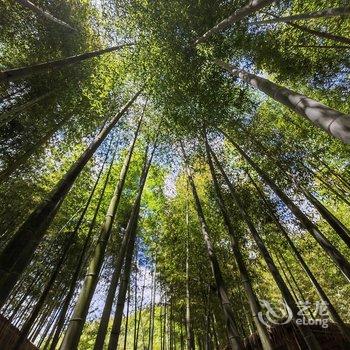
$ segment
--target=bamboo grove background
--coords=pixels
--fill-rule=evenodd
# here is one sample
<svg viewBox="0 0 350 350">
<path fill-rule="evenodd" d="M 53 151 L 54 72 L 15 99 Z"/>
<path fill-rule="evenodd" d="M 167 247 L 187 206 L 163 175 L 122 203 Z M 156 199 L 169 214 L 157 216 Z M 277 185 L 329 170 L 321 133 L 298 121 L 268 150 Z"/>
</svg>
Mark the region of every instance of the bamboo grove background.
<svg viewBox="0 0 350 350">
<path fill-rule="evenodd" d="M 243 349 L 243 339 L 257 331 L 264 349 L 273 349 L 268 329 L 252 316 L 263 310 L 262 299 L 278 306 L 283 298 L 294 314 L 293 325 L 298 320 L 298 301 L 326 302 L 328 315 L 338 333 L 349 343 L 350 249 L 349 87 L 350 9 L 346 0 L 277 1 L 269 0 L 194 1 L 108 0 L 35 1 L 7 0 L 0 3 L 0 295 L 1 317 L 7 319 L 0 328 L 0 338 L 8 349 L 21 349 L 29 341 L 40 349 L 164 349 Z M 307 326 L 300 331 L 307 349 L 322 349 Z M 9 321 L 21 331 L 14 342 L 9 337 Z M 275 321 L 283 322 L 283 316 L 278 314 Z"/>
</svg>

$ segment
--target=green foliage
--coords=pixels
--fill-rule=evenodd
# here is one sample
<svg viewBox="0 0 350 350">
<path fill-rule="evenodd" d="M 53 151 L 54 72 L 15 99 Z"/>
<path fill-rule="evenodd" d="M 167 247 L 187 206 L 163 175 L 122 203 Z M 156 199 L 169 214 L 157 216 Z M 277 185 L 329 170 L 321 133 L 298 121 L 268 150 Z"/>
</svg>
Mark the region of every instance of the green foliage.
<svg viewBox="0 0 350 350">
<path fill-rule="evenodd" d="M 2 112 L 9 112 L 49 92 L 43 100 L 14 115 L 12 120 L 0 127 L 0 171 L 5 170 L 23 156 L 21 163 L 0 185 L 1 199 L 0 207 L 1 249 L 11 239 L 16 229 L 59 181 L 102 127 L 140 87 L 145 86 L 142 94 L 88 163 L 61 206 L 54 220 L 4 310 L 7 316 L 21 304 L 15 314 L 19 327 L 28 315 L 54 268 L 68 234 L 74 229 L 81 208 L 85 205 L 100 170 L 101 178 L 65 264 L 47 299 L 42 315 L 46 324 L 62 302 L 90 228 L 94 234 L 75 289 L 75 301 L 92 249 L 96 243 L 138 118 L 143 114 L 143 121 L 108 246 L 97 293 L 98 307 L 84 327 L 79 349 L 92 349 L 104 300 L 103 291 L 108 285 L 114 261 L 137 191 L 146 149 L 157 139 L 157 147 L 142 199 L 139 223 L 136 260 L 141 267 L 151 269 L 156 265 L 158 292 L 166 302 L 172 304 L 176 335 L 179 339 L 185 316 L 187 279 L 189 290 L 192 324 L 198 344 L 206 335 L 205 321 L 209 308 L 221 346 L 226 344 L 225 324 L 191 192 L 187 181 L 178 141 L 183 141 L 195 174 L 194 178 L 210 231 L 211 237 L 242 337 L 255 330 L 225 226 L 219 208 L 204 150 L 203 129 L 207 129 L 209 140 L 225 169 L 253 222 L 281 271 L 288 271 L 284 277 L 297 297 L 316 302 L 319 297 L 270 216 L 246 173 L 250 174 L 271 202 L 277 215 L 307 263 L 345 321 L 350 322 L 348 313 L 349 285 L 335 265 L 274 193 L 270 190 L 219 131 L 226 131 L 320 228 L 327 238 L 349 259 L 349 249 L 300 191 L 301 186 L 312 192 L 345 226 L 349 227 L 350 175 L 349 170 L 349 148 L 272 99 L 224 72 L 214 64 L 213 59 L 221 59 L 320 101 L 349 114 L 349 49 L 331 40 L 318 37 L 284 23 L 255 26 L 252 22 L 266 18 L 310 12 L 330 7 L 329 0 L 316 0 L 279 2 L 242 20 L 198 46 L 194 46 L 194 40 L 245 4 L 247 0 L 171 0 L 96 1 L 80 0 L 58 1 L 36 0 L 36 4 L 75 28 L 73 33 L 42 19 L 13 1 L 7 0 L 0 3 L 0 69 L 5 70 L 54 60 L 127 42 L 132 46 L 69 66 L 0 85 L 0 126 Z M 227 188 L 219 177 L 220 185 L 255 292 L 259 298 L 279 303 L 281 295 L 237 207 L 232 201 Z M 345 16 L 296 22 L 309 28 L 346 37 L 350 37 L 350 20 Z M 156 305 L 154 350 L 160 349 L 160 315 L 163 305 Z M 141 312 L 143 320 L 141 339 L 148 340 L 149 304 Z M 126 349 L 132 349 L 133 334 L 129 331 Z M 111 170 L 104 194 L 100 198 L 110 165 Z M 331 7 L 344 6 L 344 0 L 334 0 Z M 129 328 L 134 328 L 135 314 L 129 316 Z M 92 229 L 91 224 L 98 204 L 99 209 Z M 186 258 L 190 267 L 186 277 Z"/>
</svg>

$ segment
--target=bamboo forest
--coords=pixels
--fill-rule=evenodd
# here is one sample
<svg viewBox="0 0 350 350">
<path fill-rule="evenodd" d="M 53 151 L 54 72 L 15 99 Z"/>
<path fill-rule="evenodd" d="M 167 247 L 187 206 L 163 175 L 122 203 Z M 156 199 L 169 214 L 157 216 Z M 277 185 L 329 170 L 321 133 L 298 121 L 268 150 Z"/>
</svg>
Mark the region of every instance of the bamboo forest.
<svg viewBox="0 0 350 350">
<path fill-rule="evenodd" d="M 350 350 L 350 56 L 350 0 L 0 0 L 0 350 Z"/>
</svg>

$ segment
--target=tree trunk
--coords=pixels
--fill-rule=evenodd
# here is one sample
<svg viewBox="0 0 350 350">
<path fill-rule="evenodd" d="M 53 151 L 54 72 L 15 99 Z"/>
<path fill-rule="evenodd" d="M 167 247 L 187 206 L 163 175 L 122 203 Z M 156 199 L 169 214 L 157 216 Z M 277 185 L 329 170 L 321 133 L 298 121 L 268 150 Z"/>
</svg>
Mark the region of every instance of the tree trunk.
<svg viewBox="0 0 350 350">
<path fill-rule="evenodd" d="M 169 331 L 169 350 L 173 350 L 174 341 L 173 324 L 173 301 L 171 296 L 170 300 L 170 304 L 169 321 L 169 325 L 168 323 L 169 328 L 168 333 Z"/>
<path fill-rule="evenodd" d="M 208 38 L 226 29 L 235 23 L 263 8 L 270 5 L 276 1 L 274 0 L 251 0 L 247 5 L 235 11 L 232 15 L 220 22 L 200 37 L 196 39 L 195 44 L 196 45 L 206 42 Z"/>
<path fill-rule="evenodd" d="M 54 331 L 51 345 L 49 350 L 54 350 L 59 340 L 60 335 L 65 321 L 65 317 L 75 290 L 75 289 L 83 263 L 92 235 L 95 222 L 108 182 L 110 172 L 112 165 L 111 165 L 108 171 L 106 179 L 98 201 L 98 204 L 94 212 L 94 215 L 91 223 L 89 226 L 89 230 L 82 249 L 72 278 L 69 287 L 68 292 L 65 298 L 57 320 L 56 330 Z M 106 152 L 106 156 L 100 169 L 99 173 L 89 197 L 85 206 L 80 216 L 73 232 L 76 236 L 84 219 L 93 197 L 98 184 L 103 172 L 104 167 L 108 159 L 108 157 L 112 143 L 112 140 L 111 140 L 108 151 Z M 48 347 L 49 343 L 47 343 L 45 347 Z"/>
<path fill-rule="evenodd" d="M 228 186 L 230 195 L 232 199 L 236 204 L 244 221 L 245 221 L 253 238 L 257 245 L 259 250 L 263 257 L 265 262 L 281 293 L 285 301 L 292 312 L 294 322 L 298 325 L 298 320 L 301 318 L 298 315 L 299 309 L 293 298 L 293 297 L 279 272 L 272 258 L 259 234 L 249 216 L 229 179 L 222 166 L 218 160 L 214 152 L 211 152 L 212 156 L 224 179 L 227 186 Z M 315 349 L 321 349 L 320 345 L 308 326 L 299 326 L 298 328 L 305 342 L 310 350 Z"/>
<path fill-rule="evenodd" d="M 317 160 L 321 162 L 321 163 L 329 172 L 331 174 L 341 182 L 349 192 L 350 189 L 350 185 L 349 180 L 345 178 L 338 172 L 337 172 L 329 166 L 326 162 L 321 159 L 315 159 Z"/>
<path fill-rule="evenodd" d="M 24 103 L 19 106 L 16 106 L 8 111 L 4 112 L 0 114 L 0 127 L 2 127 L 17 117 L 18 114 L 28 109 L 34 105 L 44 100 L 45 100 L 53 94 L 52 90 L 51 92 L 45 93 L 38 97 L 32 99 Z"/>
<path fill-rule="evenodd" d="M 219 298 L 224 315 L 227 326 L 227 330 L 229 335 L 230 346 L 235 350 L 242 349 L 243 345 L 235 325 L 234 316 L 223 279 L 220 267 L 213 249 L 213 247 L 209 237 L 209 229 L 206 222 L 200 201 L 189 167 L 187 157 L 183 146 L 181 142 L 182 153 L 186 163 L 186 170 L 188 179 L 192 192 L 195 203 L 195 205 L 198 216 L 204 241 L 206 245 L 208 255 L 215 280 Z"/>
<path fill-rule="evenodd" d="M 333 35 L 333 34 L 316 30 L 310 29 L 307 27 L 296 24 L 286 20 L 285 24 L 299 30 L 315 36 L 318 37 L 325 39 L 348 44 L 350 43 L 350 39 L 342 36 Z M 267 14 L 272 16 L 276 19 L 277 19 L 281 18 L 271 13 L 266 12 Z"/>
<path fill-rule="evenodd" d="M 226 133 L 225 136 L 236 148 L 241 155 L 252 167 L 259 175 L 264 181 L 271 188 L 290 210 L 303 226 L 303 227 L 307 229 L 314 238 L 333 260 L 338 267 L 343 273 L 348 280 L 350 280 L 350 264 L 347 260 L 332 244 L 323 234 L 318 228 L 283 191 L 279 188 L 271 178 L 233 141 Z"/>
<path fill-rule="evenodd" d="M 207 292 L 207 297 L 205 302 L 202 303 L 205 305 L 205 323 L 204 321 L 205 327 L 205 350 L 212 350 L 211 334 L 210 325 L 211 327 L 210 316 L 211 311 L 210 308 L 210 285 L 208 285 Z"/>
<path fill-rule="evenodd" d="M 328 223 L 347 246 L 349 249 L 350 247 L 350 232 L 348 228 L 329 211 L 313 194 L 308 191 L 304 189 L 303 192 L 306 197 L 314 206 L 324 219 Z"/>
<path fill-rule="evenodd" d="M 37 285 L 40 280 L 40 283 L 43 276 L 43 272 L 40 272 L 27 287 L 22 295 L 14 306 L 8 314 L 6 314 L 7 309 L 11 304 L 9 303 L 6 308 L 1 310 L 3 315 L 7 318 L 8 322 L 7 324 L 3 324 L 1 328 L 0 329 L 0 336 L 1 338 L 7 333 L 9 329 L 11 324 L 14 324 L 13 320 L 14 320 L 17 314 L 23 306 L 31 292 L 33 287 L 37 286 Z"/>
<path fill-rule="evenodd" d="M 89 226 L 89 229 L 83 246 L 75 269 L 69 286 L 68 292 L 65 298 L 62 308 L 58 317 L 57 326 L 51 343 L 50 350 L 55 350 L 61 334 L 64 324 L 66 315 L 71 301 L 83 266 L 84 260 L 87 254 L 88 248 L 91 241 L 92 236 L 95 225 L 96 220 L 103 198 L 109 177 L 107 177 L 100 195 L 99 197 L 98 204 L 95 209 L 93 218 Z M 107 153 L 104 162 L 101 167 L 99 174 L 95 182 L 94 186 L 92 190 L 86 206 L 79 220 L 82 222 L 93 197 L 98 184 L 103 172 L 104 166 L 108 158 L 108 151 Z M 77 227 L 78 230 L 80 228 L 80 224 Z"/>
<path fill-rule="evenodd" d="M 136 350 L 137 350 L 136 336 L 137 334 L 137 317 L 138 297 L 138 288 L 137 279 L 138 271 L 138 267 L 137 260 L 138 252 L 136 249 L 135 256 L 135 263 L 134 261 L 135 266 L 134 279 L 134 319 L 133 338 L 133 349 Z"/>
<path fill-rule="evenodd" d="M 27 91 L 25 91 L 27 87 L 26 86 L 22 86 L 22 87 L 15 88 L 11 87 L 11 91 L 7 93 L 7 95 L 0 96 L 0 104 L 1 104 L 7 100 L 12 100 L 18 97 L 17 95 L 23 92 L 23 96 L 26 92 L 27 94 Z"/>
<path fill-rule="evenodd" d="M 304 169 L 312 176 L 317 179 L 325 186 L 327 190 L 331 192 L 337 197 L 343 201 L 350 206 L 350 202 L 346 198 L 344 193 L 339 193 L 335 188 L 334 183 L 330 183 L 329 180 L 325 180 L 321 174 L 320 176 L 321 170 L 311 162 L 311 164 L 316 170 L 316 171 L 312 169 L 308 166 L 303 163 L 303 161 L 297 159 L 296 162 L 299 165 Z M 265 156 L 276 159 L 276 162 L 279 167 L 283 167 L 289 163 L 285 162 L 283 163 L 276 158 L 274 154 L 270 151 L 257 139 L 255 135 L 246 128 L 240 125 L 242 131 L 247 134 L 247 138 L 259 152 L 263 151 Z M 344 188 L 338 186 L 338 189 L 342 192 L 347 192 Z M 341 179 L 344 181 L 341 181 L 346 188 L 346 179 Z M 324 164 L 321 158 L 317 160 Z M 296 125 L 297 127 L 301 127 L 301 125 Z M 292 122 L 292 121 L 289 117 L 288 120 Z M 283 173 L 287 170 L 283 169 Z M 292 176 L 293 180 L 294 182 L 294 177 Z M 286 115 L 283 116 L 287 117 Z M 289 172 L 289 170 L 286 171 Z"/>
<path fill-rule="evenodd" d="M 23 319 L 26 314 L 27 310 L 29 310 L 35 302 L 35 297 L 31 297 L 31 299 L 25 305 L 19 314 L 14 320 L 12 323 L 15 327 L 20 328 L 21 322 L 22 324 Z"/>
<path fill-rule="evenodd" d="M 294 28 L 310 34 L 321 38 L 331 40 L 337 42 L 348 44 L 350 44 L 350 38 L 345 37 L 336 35 L 326 32 L 315 30 L 304 26 L 298 25 L 294 23 L 288 22 L 286 22 L 286 24 Z"/>
<path fill-rule="evenodd" d="M 187 350 L 195 350 L 195 344 L 194 337 L 191 320 L 190 294 L 189 283 L 190 279 L 189 260 L 189 245 L 190 241 L 189 224 L 189 204 L 188 199 L 187 197 L 186 204 L 186 227 L 187 231 L 186 248 L 186 319 L 185 317 L 186 322 L 187 346 Z"/>
<path fill-rule="evenodd" d="M 287 276 L 287 272 L 289 275 L 291 280 L 290 285 L 292 281 L 295 287 L 298 292 L 299 296 L 302 299 L 296 298 L 296 300 L 300 300 L 305 301 L 307 300 L 307 298 L 299 286 L 299 285 L 295 277 L 294 276 L 292 271 L 284 256 L 279 252 L 277 252 L 276 257 L 279 257 L 279 263 L 284 272 L 285 276 Z M 311 310 L 309 310 L 310 315 L 313 319 L 314 317 Z M 283 265 L 284 264 L 286 271 L 284 270 Z"/>
<path fill-rule="evenodd" d="M 112 218 L 112 214 L 108 209 L 106 216 L 105 221 L 100 230 L 98 242 L 92 254 L 91 260 L 88 266 L 83 285 L 74 308 L 73 314 L 71 318 L 62 344 L 60 348 L 62 350 L 69 349 L 76 349 L 78 345 L 79 341 L 87 314 L 98 280 L 103 261 L 104 255 L 110 235 L 113 221 L 109 222 Z M 115 211 L 116 211 L 119 203 L 126 177 L 127 172 L 130 164 L 130 158 L 127 156 L 124 162 L 115 191 L 111 200 L 115 205 Z M 100 198 L 102 201 L 103 191 Z"/>
<path fill-rule="evenodd" d="M 216 329 L 213 314 L 212 312 L 210 315 L 211 321 L 212 319 L 211 326 L 211 327 L 213 335 L 214 340 L 215 350 L 219 350 L 220 349 L 219 340 L 218 342 L 218 337 Z"/>
<path fill-rule="evenodd" d="M 104 344 L 109 322 L 116 291 L 118 284 L 119 279 L 122 268 L 127 250 L 128 244 L 130 240 L 130 235 L 134 232 L 132 231 L 128 230 L 124 235 L 118 254 L 116 261 L 114 264 L 114 268 L 106 299 L 104 306 L 103 312 L 101 317 L 99 327 L 94 346 L 94 350 L 99 350 L 103 349 Z"/>
<path fill-rule="evenodd" d="M 349 50 L 350 48 L 350 46 L 348 45 L 293 45 L 293 47 L 300 48 L 311 48 L 328 49 L 345 49 Z"/>
<path fill-rule="evenodd" d="M 151 301 L 150 316 L 150 320 L 149 339 L 149 343 L 148 350 L 153 350 L 154 334 L 154 326 L 155 320 L 154 322 L 155 312 L 155 303 L 156 283 L 156 266 L 155 264 L 152 279 Z"/>
<path fill-rule="evenodd" d="M 300 163 L 308 172 L 322 183 L 328 191 L 332 192 L 333 194 L 349 206 L 350 206 L 350 203 L 345 196 L 337 191 L 332 184 L 329 183 L 329 181 L 324 180 L 323 177 L 313 170 L 311 169 L 306 165 L 301 162 Z"/>
<path fill-rule="evenodd" d="M 350 331 L 341 318 L 325 292 L 321 286 L 296 247 L 278 218 L 272 206 L 272 205 L 266 197 L 266 196 L 258 186 L 250 175 L 250 179 L 257 192 L 259 196 L 263 201 L 266 209 L 268 213 L 277 226 L 291 248 L 294 255 L 299 262 L 302 267 L 316 290 L 321 299 L 327 306 L 330 315 L 333 320 L 337 325 L 345 338 L 350 342 Z"/>
<path fill-rule="evenodd" d="M 112 276 L 107 295 L 104 307 L 100 321 L 99 327 L 94 346 L 94 350 L 102 349 L 106 335 L 111 312 L 116 291 L 128 243 L 131 232 L 128 236 L 126 231 L 123 238 L 121 246 L 120 246 Z M 110 202 L 103 227 L 103 230 L 109 235 L 115 218 L 127 172 L 129 168 L 133 152 L 140 128 L 142 117 L 138 124 L 137 129 L 126 156 L 120 178 L 121 179 L 116 185 L 113 196 Z"/>
<path fill-rule="evenodd" d="M 286 22 L 298 20 L 302 20 L 316 18 L 342 17 L 349 16 L 350 14 L 350 6 L 345 7 L 333 8 L 312 12 L 300 14 L 276 18 L 272 19 L 253 22 L 250 24 L 254 25 L 269 24 L 271 23 Z"/>
<path fill-rule="evenodd" d="M 32 323 L 32 328 L 29 334 L 28 339 L 34 344 L 36 343 L 38 339 L 45 331 L 45 328 L 43 333 L 43 330 L 44 326 L 49 323 L 50 315 L 55 314 L 55 310 L 58 306 L 60 299 L 64 296 L 65 292 L 63 288 L 60 293 L 57 295 L 57 299 L 55 300 L 49 300 L 47 304 L 47 309 L 45 310 L 41 313 L 41 317 L 39 318 L 35 327 L 34 328 Z"/>
<path fill-rule="evenodd" d="M 52 289 L 58 275 L 62 267 L 66 260 L 73 241 L 76 237 L 76 232 L 74 232 L 69 234 L 67 241 L 64 246 L 63 252 L 59 260 L 58 260 L 49 280 L 46 285 L 34 307 L 29 317 L 21 328 L 20 335 L 14 346 L 13 350 L 18 350 L 22 348 L 23 343 L 26 339 L 32 326 L 40 312 L 49 294 Z"/>
<path fill-rule="evenodd" d="M 55 17 L 46 11 L 37 6 L 30 1 L 26 0 L 14 0 L 18 3 L 23 6 L 32 11 L 38 16 L 44 19 L 59 25 L 66 29 L 70 31 L 76 31 L 76 29 L 75 29 L 63 21 Z"/>
<path fill-rule="evenodd" d="M 168 341 L 167 341 L 169 337 L 168 326 L 168 320 L 169 316 L 168 315 L 167 298 L 165 299 L 164 312 L 164 327 L 163 332 L 164 336 L 163 343 L 163 349 L 165 350 L 169 349 L 168 345 Z"/>
<path fill-rule="evenodd" d="M 285 282 L 289 289 L 295 301 L 295 302 L 302 301 L 302 302 L 306 300 L 301 300 L 298 296 L 285 270 L 279 258 L 279 254 L 275 254 L 276 261 L 278 266 L 281 271 L 281 276 L 285 276 L 284 277 Z"/>
<path fill-rule="evenodd" d="M 43 332 L 40 332 L 40 338 L 38 342 L 37 346 L 39 349 L 46 350 L 53 336 L 57 325 L 58 317 L 62 309 L 63 305 L 60 305 L 57 309 L 51 316 L 49 320 L 46 324 L 46 326 Z"/>
<path fill-rule="evenodd" d="M 129 315 L 130 297 L 130 282 L 128 285 L 128 291 L 127 304 L 126 317 L 125 324 L 124 339 L 123 350 L 127 350 L 127 339 L 128 331 Z"/>
<path fill-rule="evenodd" d="M 146 159 L 140 180 L 139 189 L 132 211 L 125 235 L 129 237 L 125 259 L 124 270 L 119 289 L 116 311 L 115 311 L 113 323 L 108 345 L 108 350 L 115 350 L 117 347 L 119 338 L 122 319 L 126 293 L 129 282 L 131 270 L 133 254 L 137 231 L 141 198 L 146 181 L 148 173 L 153 157 L 156 146 L 155 144 L 152 153 L 148 161 Z"/>
<path fill-rule="evenodd" d="M 160 300 L 159 311 L 160 315 L 159 316 L 159 331 L 160 337 L 159 335 L 160 350 L 164 350 L 163 347 L 163 341 L 164 337 L 163 330 L 163 326 L 164 314 L 162 310 L 162 305 L 163 305 L 162 301 L 162 297 Z"/>
<path fill-rule="evenodd" d="M 350 144 L 350 117 L 317 101 L 271 82 L 269 80 L 247 72 L 241 69 L 237 69 L 231 65 L 219 60 L 215 60 L 215 63 L 233 75 L 239 78 L 268 95 L 275 100 L 283 104 L 300 115 L 306 118 L 316 125 L 323 129 L 334 137 L 339 139 L 346 144 Z"/>
<path fill-rule="evenodd" d="M 37 247 L 56 214 L 62 201 L 66 196 L 86 164 L 91 158 L 94 153 L 108 135 L 112 129 L 139 95 L 142 91 L 138 91 L 132 98 L 121 110 L 99 133 L 75 163 L 71 167 L 55 187 L 49 194 L 16 231 L 13 237 L 3 250 L 0 256 L 0 269 L 1 273 L 0 286 L 0 306 L 3 305 L 16 282 L 30 261 Z"/>
<path fill-rule="evenodd" d="M 84 53 L 60 59 L 37 64 L 30 66 L 18 68 L 11 69 L 0 72 L 0 82 L 4 81 L 8 82 L 26 78 L 30 76 L 35 74 L 48 72 L 52 70 L 58 70 L 63 68 L 69 65 L 75 64 L 88 59 L 99 56 L 103 54 L 118 50 L 131 45 L 129 44 L 123 44 L 108 48 Z"/>
<path fill-rule="evenodd" d="M 11 160 L 10 162 L 4 170 L 0 171 L 0 183 L 7 179 L 10 175 L 18 169 L 21 165 L 25 164 L 30 157 L 43 145 L 47 143 L 54 134 L 73 116 L 68 116 L 59 122 L 45 135 L 33 146 L 31 148 L 21 155 L 16 156 L 15 159 Z"/>
<path fill-rule="evenodd" d="M 328 210 L 313 194 L 302 186 L 295 178 L 290 172 L 288 168 L 277 159 L 276 158 L 275 163 L 288 180 L 292 181 L 300 192 L 306 197 L 322 216 L 349 248 L 350 248 L 350 233 L 343 223 L 339 220 L 331 213 Z M 266 156 L 272 158 L 275 156 L 253 136 L 249 133 L 246 133 L 251 137 L 258 147 L 259 151 Z M 302 165 L 304 163 L 300 162 Z"/>
<path fill-rule="evenodd" d="M 262 345 L 263 349 L 274 349 L 269 336 L 267 328 L 258 320 L 258 314 L 261 310 L 259 301 L 253 289 L 250 277 L 241 252 L 237 238 L 237 235 L 230 219 L 231 216 L 227 210 L 221 191 L 210 153 L 211 151 L 207 138 L 205 140 L 206 146 L 207 158 L 212 177 L 217 200 L 219 206 L 230 237 L 232 250 L 239 270 L 240 276 L 250 308 L 252 316 L 258 332 Z"/>
<path fill-rule="evenodd" d="M 89 292 L 88 288 L 86 288 L 86 283 L 87 281 L 92 283 L 98 279 L 99 273 L 101 266 L 100 266 L 95 278 L 94 272 L 100 262 L 93 259 L 97 256 L 93 255 L 88 269 L 88 273 L 85 277 L 84 283 L 82 289 L 79 294 L 77 302 L 73 311 L 73 317 L 77 316 L 76 310 L 80 308 L 78 311 L 82 313 L 77 315 L 81 317 L 81 318 L 75 317 L 79 319 L 78 320 L 74 319 L 75 320 L 70 319 L 69 326 L 74 325 L 70 328 L 68 327 L 67 331 L 73 329 L 74 332 L 80 325 L 84 323 L 92 297 L 88 294 Z M 95 212 L 94 217 L 90 226 L 90 230 L 88 235 L 90 235 L 92 231 L 92 227 L 95 226 L 95 221 L 107 187 L 114 161 L 116 151 L 115 149 L 106 177 L 102 190 L 100 194 L 98 203 Z M 107 242 L 101 242 L 101 234 L 99 240 L 95 248 L 94 253 L 100 249 L 102 250 L 101 246 L 107 245 Z M 78 326 L 75 325 L 73 321 L 77 321 Z M 86 301 L 90 296 L 90 298 L 88 302 Z M 63 342 L 66 338 L 64 336 Z M 104 253 L 103 249 L 102 256 Z M 80 328 L 82 329 L 83 324 Z M 91 273 L 89 276 L 89 271 Z M 83 302 L 81 301 L 83 298 Z M 91 286 L 91 284 L 88 285 Z M 76 328 L 73 327 L 76 326 Z"/>
<path fill-rule="evenodd" d="M 139 212 L 139 202 L 135 202 L 135 204 L 138 208 L 136 212 L 131 216 L 129 221 L 130 225 L 131 235 L 129 240 L 126 254 L 125 259 L 124 269 L 119 289 L 117 305 L 111 332 L 109 340 L 108 349 L 116 349 L 118 343 L 120 332 L 123 315 L 126 293 L 128 287 L 131 268 L 135 242 L 137 229 L 137 224 Z"/>
<path fill-rule="evenodd" d="M 43 310 L 39 316 L 37 322 L 32 324 L 32 328 L 30 333 L 28 337 L 28 340 L 32 341 L 34 344 L 35 338 L 38 334 L 43 326 L 45 322 L 45 318 L 46 320 L 54 308 L 53 302 L 50 300 L 48 304 Z"/>
<path fill-rule="evenodd" d="M 182 321 L 180 323 L 180 350 L 184 350 L 185 349 L 185 345 L 184 336 L 183 327 L 184 325 Z"/>
<path fill-rule="evenodd" d="M 142 310 L 144 298 L 144 294 L 146 279 L 146 274 L 144 274 L 144 279 L 141 292 L 141 298 L 139 311 L 139 315 L 137 321 L 136 341 L 136 343 L 135 341 L 136 347 L 134 347 L 134 350 L 136 350 L 138 349 L 138 345 L 139 341 L 138 342 L 139 337 L 139 333 L 141 322 L 142 314 Z M 136 310 L 135 313 L 136 315 Z"/>
</svg>

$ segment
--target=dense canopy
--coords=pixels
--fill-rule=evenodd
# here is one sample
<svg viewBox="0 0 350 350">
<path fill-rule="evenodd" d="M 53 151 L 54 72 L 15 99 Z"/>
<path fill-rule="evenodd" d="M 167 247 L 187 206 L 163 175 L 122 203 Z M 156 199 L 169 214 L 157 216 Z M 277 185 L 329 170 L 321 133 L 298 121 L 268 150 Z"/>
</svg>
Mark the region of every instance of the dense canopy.
<svg viewBox="0 0 350 350">
<path fill-rule="evenodd" d="M 54 350 L 145 349 L 156 350 L 265 349 L 348 349 L 350 345 L 349 311 L 350 285 L 350 97 L 350 8 L 347 0 L 170 0 L 3 0 L 0 5 L 0 348 L 7 350 L 36 349 Z"/>
</svg>

